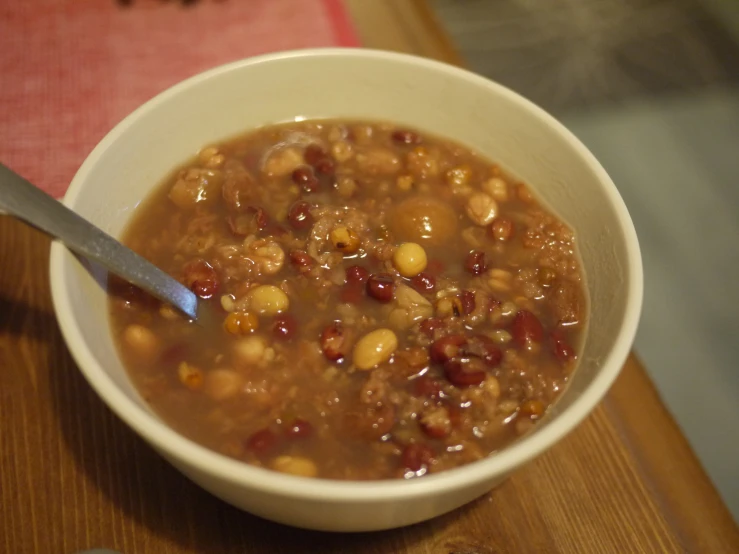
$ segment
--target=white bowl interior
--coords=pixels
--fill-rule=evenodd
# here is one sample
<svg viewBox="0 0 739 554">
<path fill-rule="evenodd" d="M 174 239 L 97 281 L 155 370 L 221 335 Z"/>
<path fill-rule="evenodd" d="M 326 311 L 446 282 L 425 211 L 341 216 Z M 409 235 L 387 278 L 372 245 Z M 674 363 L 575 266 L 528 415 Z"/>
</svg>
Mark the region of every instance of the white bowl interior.
<svg viewBox="0 0 739 554">
<path fill-rule="evenodd" d="M 75 178 L 64 203 L 114 236 L 119 236 L 137 205 L 172 169 L 210 142 L 226 138 L 258 126 L 303 117 L 363 118 L 398 122 L 453 139 L 481 152 L 526 182 L 562 217 L 574 227 L 588 280 L 590 307 L 589 334 L 579 368 L 555 409 L 561 416 L 552 418 L 531 437 L 514 447 L 518 452 L 506 462 L 508 469 L 533 456 L 573 427 L 597 403 L 619 371 L 633 339 L 641 303 L 641 266 L 636 238 L 624 205 L 606 174 L 579 142 L 543 112 L 506 89 L 471 74 L 436 63 L 388 53 L 328 50 L 267 57 L 222 67 L 170 89 L 127 118 L 92 153 Z M 78 260 L 56 245 L 52 265 L 54 296 L 59 315 L 65 335 L 86 376 L 105 398 L 98 381 L 105 374 L 129 400 L 149 410 L 131 385 L 110 337 L 105 291 Z M 551 425 L 558 426 L 543 442 L 537 439 Z"/>
</svg>

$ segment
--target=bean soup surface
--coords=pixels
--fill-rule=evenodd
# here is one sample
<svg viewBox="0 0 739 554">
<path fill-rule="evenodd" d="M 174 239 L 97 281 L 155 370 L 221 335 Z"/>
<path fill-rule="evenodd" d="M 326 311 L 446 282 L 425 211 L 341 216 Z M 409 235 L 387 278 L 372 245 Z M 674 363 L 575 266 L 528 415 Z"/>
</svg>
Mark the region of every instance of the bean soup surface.
<svg viewBox="0 0 739 554">
<path fill-rule="evenodd" d="M 421 477 L 483 458 L 532 428 L 559 395 L 575 367 L 584 332 L 587 306 L 582 272 L 571 229 L 537 202 L 526 186 L 503 173 L 499 167 L 457 143 L 386 123 L 322 120 L 268 126 L 202 150 L 196 158 L 172 174 L 137 211 L 123 238 L 126 244 L 191 288 L 208 310 L 198 325 L 130 285 L 110 281 L 112 328 L 124 363 L 140 393 L 170 426 L 198 443 L 244 462 L 300 476 L 359 480 Z"/>
</svg>

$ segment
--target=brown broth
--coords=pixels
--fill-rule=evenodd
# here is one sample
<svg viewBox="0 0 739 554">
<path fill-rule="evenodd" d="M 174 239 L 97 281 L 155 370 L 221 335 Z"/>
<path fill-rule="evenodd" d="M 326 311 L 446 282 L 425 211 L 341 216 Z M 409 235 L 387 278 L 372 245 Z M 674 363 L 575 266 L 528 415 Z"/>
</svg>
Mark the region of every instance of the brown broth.
<svg viewBox="0 0 739 554">
<path fill-rule="evenodd" d="M 468 463 L 498 450 L 532 427 L 561 391 L 574 368 L 585 325 L 586 304 L 582 273 L 571 230 L 536 201 L 525 185 L 503 173 L 499 167 L 455 142 L 384 123 L 326 120 L 269 126 L 208 148 L 171 174 L 137 210 L 122 239 L 126 244 L 200 294 L 212 315 L 205 323 L 193 323 L 126 284 L 111 280 L 111 322 L 121 357 L 137 389 L 169 426 L 202 445 L 245 462 L 299 475 L 339 479 L 411 478 Z M 359 338 L 381 327 L 387 339 L 378 364 L 353 349 Z M 403 247 L 410 257 L 395 259 L 400 243 L 420 244 L 428 260 L 421 277 L 406 278 L 420 267 L 416 247 Z M 280 315 L 268 312 L 286 300 L 290 307 Z"/>
</svg>

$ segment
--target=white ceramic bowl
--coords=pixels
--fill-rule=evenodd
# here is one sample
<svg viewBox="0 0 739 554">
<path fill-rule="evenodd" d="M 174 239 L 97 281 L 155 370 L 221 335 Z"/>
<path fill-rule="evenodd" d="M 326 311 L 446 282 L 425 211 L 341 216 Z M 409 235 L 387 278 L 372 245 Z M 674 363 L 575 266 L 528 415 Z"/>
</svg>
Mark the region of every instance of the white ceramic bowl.
<svg viewBox="0 0 739 554">
<path fill-rule="evenodd" d="M 533 433 L 491 457 L 457 469 L 409 481 L 345 482 L 295 477 L 249 466 L 204 448 L 177 434 L 155 415 L 133 387 L 117 355 L 109 330 L 105 293 L 99 282 L 106 277 L 96 269 L 88 270 L 59 243 L 52 246 L 50 266 L 54 306 L 66 343 L 90 384 L 114 412 L 186 476 L 225 501 L 262 517 L 300 527 L 337 531 L 377 530 L 412 524 L 450 511 L 485 493 L 512 472 L 559 441 L 596 406 L 618 374 L 632 346 L 642 302 L 642 267 L 637 239 L 630 217 L 613 183 L 592 155 L 570 132 L 542 110 L 511 91 L 470 72 L 420 58 L 380 51 L 345 49 L 317 49 L 262 56 L 219 67 L 182 82 L 143 105 L 114 128 L 89 155 L 72 182 L 63 203 L 116 237 L 120 234 L 136 206 L 164 176 L 206 144 L 266 124 L 302 117 L 342 117 L 387 120 L 406 124 L 457 140 L 479 151 L 529 183 L 547 203 L 575 229 L 587 276 L 591 307 L 588 337 L 579 368 L 549 417 Z"/>
</svg>

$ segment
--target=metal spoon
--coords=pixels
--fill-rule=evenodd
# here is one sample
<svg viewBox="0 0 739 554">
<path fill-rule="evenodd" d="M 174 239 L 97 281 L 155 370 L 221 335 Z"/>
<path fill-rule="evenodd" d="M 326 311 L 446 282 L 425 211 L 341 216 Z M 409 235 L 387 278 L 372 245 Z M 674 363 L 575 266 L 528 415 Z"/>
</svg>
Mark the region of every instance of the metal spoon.
<svg viewBox="0 0 739 554">
<path fill-rule="evenodd" d="M 172 305 L 194 320 L 198 317 L 198 300 L 195 294 L 179 282 L 119 242 L 0 163 L 0 214 L 5 212 L 61 241 L 71 250 L 98 263 L 111 272 L 149 293 L 155 297 Z"/>
</svg>

